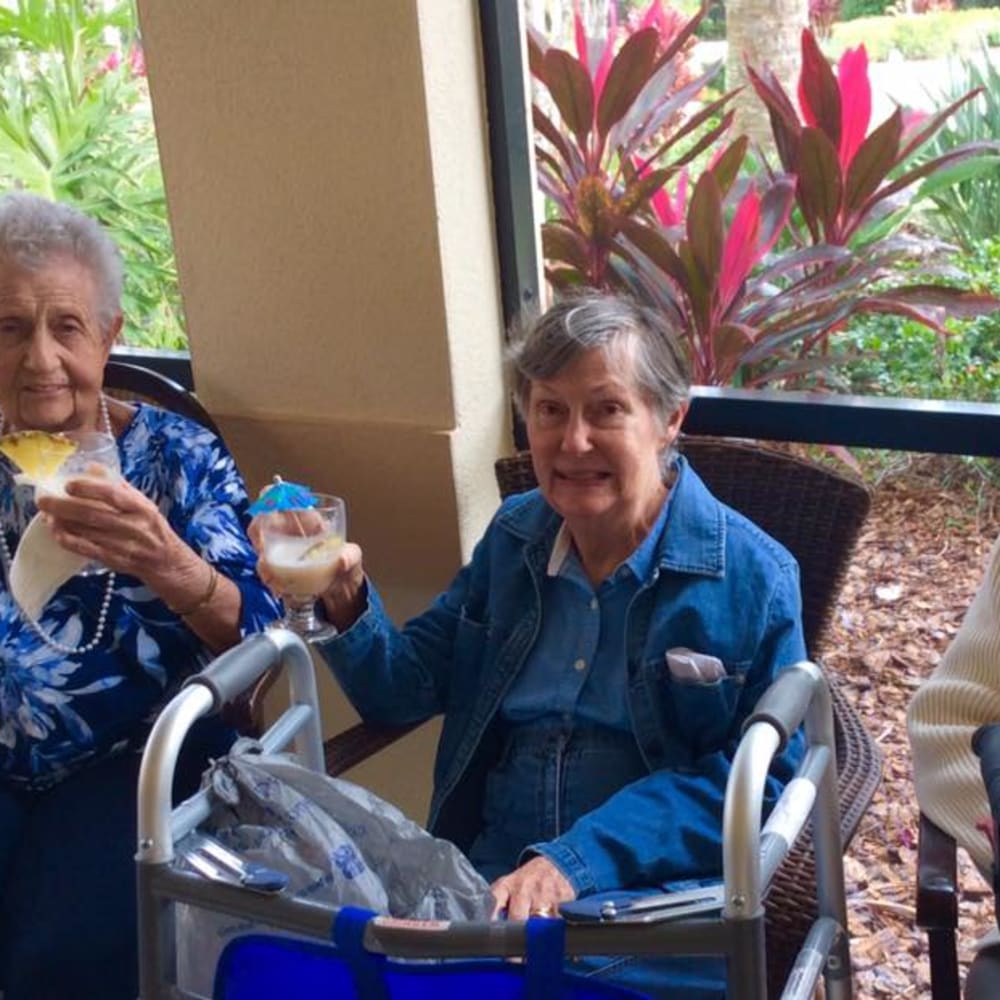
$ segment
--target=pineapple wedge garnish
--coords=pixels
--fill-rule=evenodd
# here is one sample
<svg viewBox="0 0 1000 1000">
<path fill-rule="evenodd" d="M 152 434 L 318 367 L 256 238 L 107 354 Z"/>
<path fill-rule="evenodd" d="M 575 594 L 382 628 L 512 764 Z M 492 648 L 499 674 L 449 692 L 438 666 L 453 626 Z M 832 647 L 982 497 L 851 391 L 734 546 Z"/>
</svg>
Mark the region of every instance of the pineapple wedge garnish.
<svg viewBox="0 0 1000 1000">
<path fill-rule="evenodd" d="M 343 544 L 343 539 L 338 536 L 329 536 L 307 547 L 298 558 L 299 562 L 313 561 L 317 561 L 325 558 L 337 552 Z"/>
<path fill-rule="evenodd" d="M 37 430 L 29 430 L 11 433 L 0 437 L 0 452 L 8 457 L 20 470 L 23 475 L 18 479 L 34 483 L 44 482 L 53 476 L 63 464 L 67 458 L 77 450 L 78 444 L 64 435 Z"/>
</svg>

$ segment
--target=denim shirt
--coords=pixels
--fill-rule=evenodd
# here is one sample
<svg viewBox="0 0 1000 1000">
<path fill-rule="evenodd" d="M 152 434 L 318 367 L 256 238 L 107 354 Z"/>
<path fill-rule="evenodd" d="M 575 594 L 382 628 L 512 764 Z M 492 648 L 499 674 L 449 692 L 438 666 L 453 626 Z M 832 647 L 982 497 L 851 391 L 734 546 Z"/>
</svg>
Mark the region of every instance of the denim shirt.
<svg viewBox="0 0 1000 1000">
<path fill-rule="evenodd" d="M 665 525 L 672 494 L 667 495 L 649 532 L 632 554 L 596 586 L 588 578 L 565 522 L 554 543 L 545 576 L 541 582 L 543 614 L 540 632 L 522 668 L 504 699 L 501 710 L 503 721 L 518 725 L 547 719 L 606 726 L 627 732 L 631 729 L 626 693 L 627 683 L 625 630 L 628 608 L 651 574 Z"/>
<path fill-rule="evenodd" d="M 681 456 L 666 525 L 651 572 L 628 608 L 626 632 L 627 694 L 631 727 L 648 774 L 622 788 L 554 841 L 531 847 L 556 863 L 580 895 L 622 887 L 659 885 L 681 879 L 717 877 L 721 870 L 722 807 L 730 763 L 744 720 L 780 668 L 805 658 L 797 564 L 790 553 L 745 518 L 716 500 Z M 427 611 L 397 629 L 387 617 L 377 591 L 369 584 L 367 609 L 347 632 L 319 647 L 354 706 L 366 720 L 390 725 L 414 722 L 445 713 L 435 764 L 429 828 L 467 851 L 481 823 L 484 783 L 500 749 L 499 707 L 538 636 L 542 616 L 541 583 L 561 520 L 537 490 L 506 499 L 467 564 Z M 664 653 L 681 646 L 720 659 L 727 674 L 713 683 L 680 683 L 671 676 Z M 771 805 L 803 752 L 797 737 L 775 762 L 766 793 Z"/>
</svg>

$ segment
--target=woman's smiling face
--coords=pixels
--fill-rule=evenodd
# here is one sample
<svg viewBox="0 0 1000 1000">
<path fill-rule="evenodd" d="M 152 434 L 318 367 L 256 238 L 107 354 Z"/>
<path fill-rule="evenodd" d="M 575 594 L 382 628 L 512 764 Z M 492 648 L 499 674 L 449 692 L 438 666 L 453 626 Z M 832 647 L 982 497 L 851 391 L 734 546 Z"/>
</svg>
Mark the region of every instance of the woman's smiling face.
<svg viewBox="0 0 1000 1000">
<path fill-rule="evenodd" d="M 641 394 L 634 379 L 632 352 L 627 341 L 612 350 L 595 349 L 584 352 L 554 376 L 531 382 L 526 423 L 535 473 L 545 499 L 566 521 L 570 528 L 600 526 L 610 531 L 630 533 L 654 519 L 664 495 L 659 456 L 676 438 L 686 408 L 680 408 L 665 421 Z"/>
<path fill-rule="evenodd" d="M 96 428 L 104 369 L 120 319 L 109 332 L 102 330 L 99 320 L 97 283 L 88 268 L 71 258 L 58 254 L 36 269 L 27 269 L 8 260 L 0 260 L 0 403 L 9 427 L 58 431 Z"/>
</svg>

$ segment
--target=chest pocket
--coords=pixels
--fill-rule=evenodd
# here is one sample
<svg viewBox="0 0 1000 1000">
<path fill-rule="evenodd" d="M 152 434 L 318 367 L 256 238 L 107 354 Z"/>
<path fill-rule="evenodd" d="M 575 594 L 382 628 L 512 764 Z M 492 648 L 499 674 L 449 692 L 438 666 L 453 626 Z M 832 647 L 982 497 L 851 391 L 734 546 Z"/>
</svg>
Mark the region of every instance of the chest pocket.
<svg viewBox="0 0 1000 1000">
<path fill-rule="evenodd" d="M 681 740 L 696 758 L 722 749 L 731 736 L 736 736 L 737 710 L 743 690 L 747 664 L 734 665 L 726 675 L 712 682 L 686 682 L 670 676 L 667 666 L 662 664 L 663 680 L 673 707 L 673 716 Z"/>
</svg>

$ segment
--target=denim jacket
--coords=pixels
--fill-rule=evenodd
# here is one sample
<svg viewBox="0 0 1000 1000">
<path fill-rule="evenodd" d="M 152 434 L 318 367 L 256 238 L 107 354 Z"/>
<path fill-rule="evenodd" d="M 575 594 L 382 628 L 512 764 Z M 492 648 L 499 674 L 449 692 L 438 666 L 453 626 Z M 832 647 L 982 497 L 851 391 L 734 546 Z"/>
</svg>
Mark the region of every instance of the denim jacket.
<svg viewBox="0 0 1000 1000">
<path fill-rule="evenodd" d="M 558 839 L 531 849 L 554 860 L 580 895 L 622 887 L 658 885 L 684 879 L 717 877 L 721 870 L 722 806 L 729 766 L 743 722 L 778 670 L 805 657 L 797 566 L 791 554 L 744 517 L 716 500 L 681 456 L 665 530 L 649 575 L 629 606 L 627 623 L 628 705 L 632 729 L 649 772 L 579 820 Z M 353 705 L 367 721 L 402 725 L 445 713 L 436 759 L 429 829 L 467 850 L 479 829 L 485 780 L 500 747 L 498 708 L 538 634 L 541 617 L 541 582 L 561 519 L 536 490 L 505 500 L 467 564 L 429 609 L 398 630 L 387 617 L 377 591 L 369 584 L 367 609 L 349 630 L 320 648 Z M 669 672 L 664 653 L 679 646 L 720 658 L 727 674 L 712 683 L 678 682 Z M 767 796 L 772 803 L 803 752 L 797 737 L 773 766 Z"/>
</svg>

